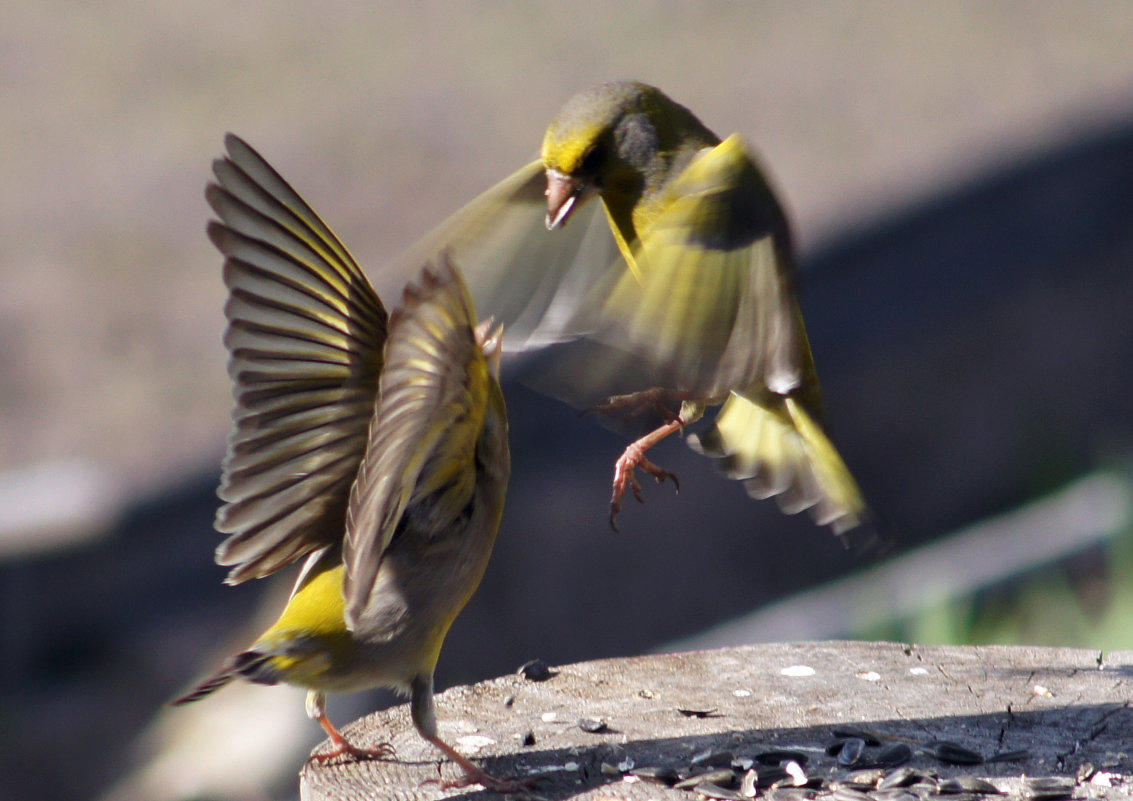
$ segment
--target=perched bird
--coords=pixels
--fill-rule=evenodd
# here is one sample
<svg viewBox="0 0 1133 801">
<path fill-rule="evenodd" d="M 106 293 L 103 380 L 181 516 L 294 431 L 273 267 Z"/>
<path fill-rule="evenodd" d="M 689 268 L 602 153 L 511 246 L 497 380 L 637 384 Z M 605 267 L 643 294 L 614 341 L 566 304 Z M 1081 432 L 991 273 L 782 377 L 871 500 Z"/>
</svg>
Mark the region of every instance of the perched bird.
<svg viewBox="0 0 1133 801">
<path fill-rule="evenodd" d="M 812 508 L 815 519 L 841 534 L 863 523 L 868 511 L 860 489 L 825 431 L 817 376 L 794 286 L 794 255 L 786 216 L 745 142 L 736 134 L 722 141 L 688 110 L 655 88 L 638 82 L 613 82 L 586 90 L 569 100 L 545 131 L 541 156 L 455 214 L 409 251 L 416 260 L 447 249 L 461 265 L 478 308 L 506 324 L 508 350 L 541 351 L 548 355 L 529 381 L 537 388 L 585 408 L 630 419 L 652 419 L 652 426 L 616 461 L 611 506 L 613 524 L 627 489 L 643 500 L 634 469 L 641 467 L 660 481 L 673 476 L 644 457 L 651 445 L 699 420 L 709 406 L 722 406 L 708 430 L 687 440 L 757 498 L 774 496 L 787 514 Z"/>
<path fill-rule="evenodd" d="M 236 678 L 267 684 L 283 682 L 308 688 L 307 711 L 328 733 L 334 747 L 316 758 L 389 756 L 393 749 L 386 743 L 367 750 L 347 742 L 325 715 L 326 692 L 390 686 L 410 694 L 412 719 L 421 735 L 464 769 L 467 780 L 498 789 L 514 789 L 516 781 L 491 777 L 438 737 L 432 678 L 446 632 L 482 580 L 500 523 L 510 468 L 506 412 L 498 378 L 501 332 L 489 319 L 477 325 L 472 301 L 456 269 L 445 258 L 405 289 L 402 304 L 389 318 L 371 284 L 341 242 L 299 195 L 246 142 L 227 136 L 228 157 L 213 163 L 217 182 L 206 189 L 208 201 L 221 220 L 209 223 L 209 237 L 224 256 L 229 371 L 235 386 L 234 428 L 223 466 L 217 529 L 228 536 L 216 551 L 217 562 L 230 567 L 229 584 L 265 576 L 305 557 L 298 579 L 280 619 L 243 652 L 173 704 L 193 702 Z"/>
</svg>

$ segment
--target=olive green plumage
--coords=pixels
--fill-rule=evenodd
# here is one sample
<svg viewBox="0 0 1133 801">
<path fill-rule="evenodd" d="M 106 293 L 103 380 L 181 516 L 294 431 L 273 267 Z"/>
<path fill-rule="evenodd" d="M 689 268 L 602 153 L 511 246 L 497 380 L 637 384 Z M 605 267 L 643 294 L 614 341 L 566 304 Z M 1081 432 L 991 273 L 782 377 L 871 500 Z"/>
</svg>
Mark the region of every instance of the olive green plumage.
<svg viewBox="0 0 1133 801">
<path fill-rule="evenodd" d="M 818 380 L 794 286 L 794 255 L 786 216 L 750 150 L 737 134 L 720 140 L 687 109 L 654 88 L 637 82 L 614 82 L 591 88 L 571 98 L 546 129 L 541 156 L 444 222 L 411 251 L 414 260 L 446 250 L 461 264 L 479 309 L 506 323 L 508 349 L 544 352 L 543 367 L 529 371 L 534 386 L 582 407 L 600 406 L 607 396 L 629 395 L 603 408 L 611 414 L 664 398 L 675 423 L 638 442 L 644 447 L 697 420 L 709 406 L 722 406 L 713 423 L 688 444 L 714 459 L 725 474 L 744 483 L 753 497 L 776 496 L 785 512 L 811 509 L 817 521 L 841 533 L 860 525 L 868 515 L 862 493 L 824 429 Z M 660 479 L 669 474 L 628 451 L 618 465 L 614 504 L 632 481 L 633 466 L 644 466 Z"/>
<path fill-rule="evenodd" d="M 230 567 L 229 583 L 265 576 L 305 557 L 306 561 L 282 616 L 246 650 L 175 703 L 195 701 L 236 677 L 263 683 L 284 682 L 309 688 L 308 711 L 336 742 L 330 754 L 387 755 L 391 748 L 361 749 L 346 742 L 325 717 L 325 693 L 388 685 L 410 694 L 414 722 L 423 736 L 463 766 L 471 781 L 495 782 L 436 737 L 432 676 L 447 630 L 480 583 L 498 532 L 510 468 L 506 413 L 498 376 L 501 331 L 488 321 L 477 325 L 473 303 L 455 267 L 443 257 L 406 288 L 400 307 L 389 318 L 365 275 L 335 235 L 281 177 L 247 144 L 229 135 L 228 156 L 213 165 L 218 182 L 207 187 L 207 198 L 221 221 L 209 223 L 208 235 L 225 257 L 224 275 L 229 291 L 225 340 L 235 392 L 234 426 L 223 468 L 217 528 L 228 536 L 217 550 L 217 562 Z"/>
</svg>

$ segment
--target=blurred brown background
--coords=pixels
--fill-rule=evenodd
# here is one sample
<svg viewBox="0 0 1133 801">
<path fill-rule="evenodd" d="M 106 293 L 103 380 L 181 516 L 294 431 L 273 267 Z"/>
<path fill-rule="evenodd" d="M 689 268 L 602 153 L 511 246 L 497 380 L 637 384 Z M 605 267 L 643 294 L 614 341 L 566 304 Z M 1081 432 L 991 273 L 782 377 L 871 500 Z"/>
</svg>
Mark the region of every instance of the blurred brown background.
<svg viewBox="0 0 1133 801">
<path fill-rule="evenodd" d="M 166 729 L 137 744 L 164 699 L 216 662 L 221 641 L 239 646 L 261 588 L 224 589 L 211 558 L 215 476 L 229 422 L 219 259 L 205 239 L 202 189 L 228 129 L 248 139 L 306 196 L 351 248 L 388 299 L 397 286 L 380 266 L 433 224 L 537 153 L 544 125 L 570 94 L 598 81 L 632 77 L 658 85 L 723 135 L 740 130 L 754 143 L 791 212 L 804 259 L 803 299 L 835 434 L 902 549 L 1014 505 L 1130 453 L 1133 280 L 1133 16 L 1126 2 L 441 3 L 8 3 L 0 9 L 0 540 L 0 797 L 75 799 L 99 793 L 174 737 Z M 563 406 L 509 386 L 516 471 L 499 548 L 480 593 L 455 627 L 441 662 L 441 685 L 493 675 L 535 655 L 555 662 L 652 649 L 854 567 L 825 532 L 748 499 L 675 441 L 656 455 L 681 476 L 682 493 L 648 485 L 648 506 L 627 505 L 618 536 L 606 527 L 609 469 L 623 442 Z M 282 774 L 227 784 L 161 782 L 163 797 L 289 797 L 305 743 L 318 736 L 296 695 L 255 689 L 298 733 L 292 741 L 265 725 L 265 752 L 281 753 Z M 115 797 L 159 797 L 125 781 Z M 188 774 L 208 772 L 190 756 Z"/>
</svg>

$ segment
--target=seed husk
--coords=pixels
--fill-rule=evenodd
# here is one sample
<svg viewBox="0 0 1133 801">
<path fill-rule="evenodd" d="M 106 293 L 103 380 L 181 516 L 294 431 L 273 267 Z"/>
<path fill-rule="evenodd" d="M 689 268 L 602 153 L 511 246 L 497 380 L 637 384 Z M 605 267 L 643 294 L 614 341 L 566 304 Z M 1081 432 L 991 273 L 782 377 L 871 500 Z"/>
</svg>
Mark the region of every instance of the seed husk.
<svg viewBox="0 0 1133 801">
<path fill-rule="evenodd" d="M 756 770 L 749 769 L 744 774 L 741 780 L 740 787 L 740 794 L 746 798 L 754 798 L 758 793 L 758 774 Z"/>
<path fill-rule="evenodd" d="M 677 782 L 673 786 L 677 789 L 692 789 L 703 783 L 713 784 L 723 787 L 734 784 L 735 777 L 733 771 L 729 768 L 723 769 L 711 770 L 691 776 Z"/>
<path fill-rule="evenodd" d="M 678 781 L 679 777 L 677 771 L 671 767 L 653 766 L 634 767 L 629 774 L 635 776 L 642 780 L 647 782 L 666 785 L 671 787 Z"/>
</svg>

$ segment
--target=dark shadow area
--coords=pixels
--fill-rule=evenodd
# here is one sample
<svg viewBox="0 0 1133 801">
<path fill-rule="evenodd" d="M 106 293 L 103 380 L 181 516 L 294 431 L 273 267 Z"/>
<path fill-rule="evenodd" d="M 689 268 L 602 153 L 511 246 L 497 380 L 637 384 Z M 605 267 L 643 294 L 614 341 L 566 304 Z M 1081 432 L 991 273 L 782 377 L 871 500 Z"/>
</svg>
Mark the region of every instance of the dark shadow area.
<svg viewBox="0 0 1133 801">
<path fill-rule="evenodd" d="M 623 743 L 597 742 L 591 747 L 551 749 L 527 748 L 512 756 L 476 760 L 490 775 L 526 777 L 541 768 L 548 768 L 535 790 L 541 798 L 568 800 L 596 787 L 622 782 L 621 777 L 605 774 L 601 766 L 630 762 L 637 768 L 667 768 L 677 773 L 709 770 L 690 764 L 693 755 L 726 752 L 741 760 L 771 750 L 799 750 L 806 756 L 805 773 L 809 779 L 821 778 L 827 783 L 846 780 L 852 772 L 873 767 L 869 762 L 891 743 L 909 743 L 915 755 L 905 764 L 923 775 L 934 771 L 942 779 L 976 776 L 990 781 L 1023 777 L 1074 776 L 1079 766 L 1088 762 L 1098 765 L 1106 753 L 1120 753 L 1133 734 L 1133 718 L 1118 704 L 1084 704 L 1042 710 L 982 715 L 958 715 L 912 720 L 890 719 L 853 721 L 852 726 L 877 737 L 880 744 L 867 746 L 858 765 L 845 767 L 823 751 L 837 741 L 836 726 L 743 728 L 754 721 L 735 720 L 736 728 L 716 734 L 633 740 Z M 942 741 L 953 743 L 990 760 L 979 764 L 955 764 L 932 756 L 933 745 Z M 447 797 L 451 799 L 493 799 L 499 795 L 479 788 Z M 403 765 L 418 766 L 423 775 L 434 775 L 436 762 L 407 760 Z M 659 785 L 646 785 L 654 796 L 669 797 Z M 578 766 L 576 770 L 561 770 L 569 762 Z M 673 797 L 682 798 L 687 790 L 673 791 Z M 994 761 L 998 754 L 1009 757 L 1003 761 Z M 648 797 L 648 790 L 633 797 Z M 1025 750 L 1028 755 L 1011 754 Z"/>
<path fill-rule="evenodd" d="M 1133 421 L 1133 128 L 1128 126 L 1012 166 L 870 229 L 844 235 L 804 260 L 803 303 L 835 439 L 901 549 L 933 539 L 988 514 L 1007 509 L 1130 449 Z M 454 627 L 440 660 L 439 687 L 506 673 L 536 655 L 554 663 L 641 653 L 855 568 L 835 539 L 804 516 L 785 518 L 771 502 L 754 502 L 678 441 L 666 442 L 653 454 L 657 463 L 679 475 L 682 489 L 646 484 L 647 504 L 626 503 L 617 535 L 607 525 L 611 468 L 626 442 L 561 404 L 508 385 L 514 470 L 503 527 L 484 584 Z M 15 797 L 86 797 L 125 767 L 125 747 L 159 705 L 216 663 L 221 642 L 238 648 L 262 587 L 224 588 L 223 571 L 212 563 L 215 472 L 210 470 L 129 510 L 115 531 L 82 549 L 0 566 L 3 697 L 0 770 L 30 786 L 9 786 Z M 71 768 L 61 774 L 48 742 L 66 750 Z M 631 744 L 646 759 L 652 744 Z"/>
</svg>

